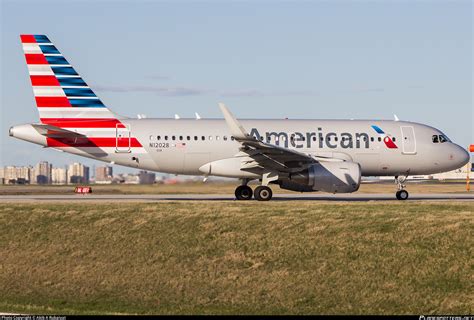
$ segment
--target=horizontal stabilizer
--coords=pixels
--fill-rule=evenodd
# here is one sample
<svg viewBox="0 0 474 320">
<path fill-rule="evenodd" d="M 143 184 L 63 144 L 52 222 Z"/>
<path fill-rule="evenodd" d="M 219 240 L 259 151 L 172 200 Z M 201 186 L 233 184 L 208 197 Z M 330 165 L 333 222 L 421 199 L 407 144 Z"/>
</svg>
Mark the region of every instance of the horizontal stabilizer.
<svg viewBox="0 0 474 320">
<path fill-rule="evenodd" d="M 41 135 L 46 136 L 52 138 L 74 138 L 85 137 L 85 135 L 72 131 L 61 128 L 55 126 L 42 124 L 32 124 L 33 128 L 41 134 Z"/>
</svg>

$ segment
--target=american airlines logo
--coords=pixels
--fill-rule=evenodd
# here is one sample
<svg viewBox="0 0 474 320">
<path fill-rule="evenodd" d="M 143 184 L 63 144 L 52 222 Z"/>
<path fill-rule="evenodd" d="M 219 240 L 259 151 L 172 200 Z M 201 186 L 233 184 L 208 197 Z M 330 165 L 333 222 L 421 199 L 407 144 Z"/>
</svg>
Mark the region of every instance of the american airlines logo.
<svg viewBox="0 0 474 320">
<path fill-rule="evenodd" d="M 379 127 L 375 125 L 372 125 L 372 127 L 382 138 L 386 146 L 391 149 L 395 149 L 398 148 L 397 146 L 389 135 L 385 134 L 385 132 Z"/>
<path fill-rule="evenodd" d="M 285 148 L 312 148 L 315 144 L 320 148 L 327 148 L 334 149 L 338 148 L 347 149 L 368 149 L 370 146 L 370 138 L 368 134 L 362 132 L 353 134 L 346 132 L 339 133 L 332 132 L 324 133 L 322 128 L 318 128 L 317 132 L 294 132 L 290 133 L 284 132 L 266 132 L 262 136 L 256 127 L 251 129 L 250 136 L 265 142 L 271 142 L 278 146 L 281 146 Z M 397 148 L 391 137 L 387 135 L 378 127 L 379 131 L 375 130 L 379 135 L 383 136 L 382 139 L 388 148 Z"/>
</svg>

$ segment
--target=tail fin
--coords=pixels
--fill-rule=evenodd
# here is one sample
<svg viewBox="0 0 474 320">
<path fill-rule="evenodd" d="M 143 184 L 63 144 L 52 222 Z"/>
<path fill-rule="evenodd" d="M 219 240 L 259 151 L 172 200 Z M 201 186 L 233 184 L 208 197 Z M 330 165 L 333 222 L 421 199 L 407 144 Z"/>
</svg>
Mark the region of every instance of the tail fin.
<svg viewBox="0 0 474 320">
<path fill-rule="evenodd" d="M 50 41 L 46 35 L 20 35 L 36 102 L 42 123 L 50 123 L 56 120 L 63 122 L 69 119 L 76 121 L 80 120 L 105 119 L 117 119 L 118 117 L 106 107 L 64 57 Z"/>
</svg>

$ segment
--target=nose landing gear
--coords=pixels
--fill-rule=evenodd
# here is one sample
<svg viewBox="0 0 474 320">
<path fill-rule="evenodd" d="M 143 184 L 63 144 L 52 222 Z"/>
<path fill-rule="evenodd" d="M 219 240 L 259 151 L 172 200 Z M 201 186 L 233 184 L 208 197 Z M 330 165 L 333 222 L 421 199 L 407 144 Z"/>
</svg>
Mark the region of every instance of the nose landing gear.
<svg viewBox="0 0 474 320">
<path fill-rule="evenodd" d="M 409 193 L 405 190 L 406 185 L 403 184 L 408 176 L 396 176 L 395 178 L 397 185 L 398 190 L 396 193 L 396 198 L 399 200 L 407 200 L 409 196 Z"/>
<path fill-rule="evenodd" d="M 408 199 L 409 195 L 409 193 L 405 190 L 400 190 L 396 192 L 396 198 L 399 200 L 404 200 Z"/>
</svg>

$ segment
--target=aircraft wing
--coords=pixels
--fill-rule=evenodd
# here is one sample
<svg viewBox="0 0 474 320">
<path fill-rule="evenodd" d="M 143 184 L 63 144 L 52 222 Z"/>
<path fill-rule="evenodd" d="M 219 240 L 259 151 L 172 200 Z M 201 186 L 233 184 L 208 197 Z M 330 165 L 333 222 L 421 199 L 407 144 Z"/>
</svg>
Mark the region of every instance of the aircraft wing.
<svg viewBox="0 0 474 320">
<path fill-rule="evenodd" d="M 284 172 L 292 172 L 299 171 L 319 161 L 317 159 L 308 154 L 266 143 L 258 140 L 250 136 L 249 134 L 224 104 L 220 103 L 219 105 L 231 133 L 235 140 L 241 143 L 240 153 L 236 156 L 251 158 L 249 161 L 244 161 L 240 170 L 248 170 L 268 168 Z"/>
</svg>

